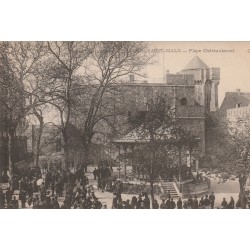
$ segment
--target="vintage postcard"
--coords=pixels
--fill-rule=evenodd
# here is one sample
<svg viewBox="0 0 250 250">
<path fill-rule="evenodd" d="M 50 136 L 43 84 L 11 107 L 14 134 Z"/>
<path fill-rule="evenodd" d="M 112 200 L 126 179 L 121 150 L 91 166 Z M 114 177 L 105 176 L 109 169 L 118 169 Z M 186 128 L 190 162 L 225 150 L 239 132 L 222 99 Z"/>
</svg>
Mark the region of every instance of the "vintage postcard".
<svg viewBox="0 0 250 250">
<path fill-rule="evenodd" d="M 0 42 L 0 208 L 5 209 L 212 209 L 250 209 L 250 42 L 127 42 L 89 42 L 76 41 L 61 42 Z"/>
</svg>

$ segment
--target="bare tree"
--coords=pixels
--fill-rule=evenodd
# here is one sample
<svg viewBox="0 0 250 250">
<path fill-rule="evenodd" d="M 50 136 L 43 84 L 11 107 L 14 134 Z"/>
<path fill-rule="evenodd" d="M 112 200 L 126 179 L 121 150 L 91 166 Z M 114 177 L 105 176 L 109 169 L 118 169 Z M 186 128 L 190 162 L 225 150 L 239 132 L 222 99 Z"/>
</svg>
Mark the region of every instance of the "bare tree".
<svg viewBox="0 0 250 250">
<path fill-rule="evenodd" d="M 91 44 L 86 42 L 47 42 L 47 53 L 46 58 L 44 61 L 44 67 L 42 71 L 41 76 L 43 83 L 42 90 L 44 93 L 44 102 L 53 106 L 55 112 L 58 112 L 59 116 L 61 133 L 63 138 L 64 158 L 64 164 L 65 168 L 68 168 L 69 158 L 69 144 L 68 127 L 71 121 L 72 111 L 75 107 L 75 99 L 79 89 L 79 82 L 83 83 L 84 79 L 82 77 L 84 71 L 83 64 L 91 52 Z"/>
<path fill-rule="evenodd" d="M 42 55 L 43 47 L 43 43 L 21 42 L 2 42 L 0 45 L 0 77 L 1 99 L 2 108 L 4 113 L 3 118 L 5 122 L 5 129 L 8 135 L 8 143 L 9 173 L 12 180 L 13 174 L 14 161 L 13 148 L 17 129 L 21 130 L 24 126 L 26 117 L 37 103 L 28 104 L 27 101 L 33 94 L 27 83 L 32 80 L 33 73 L 33 69 L 40 59 Z"/>
<path fill-rule="evenodd" d="M 121 84 L 123 78 L 128 76 L 131 74 L 140 75 L 143 68 L 150 63 L 151 56 L 146 53 L 147 43 L 143 42 L 94 42 L 93 50 L 87 62 L 89 66 L 85 66 L 85 85 L 90 93 L 85 100 L 89 100 L 85 106 L 84 104 L 85 111 L 83 114 L 82 131 L 83 155 L 84 153 L 85 164 L 88 164 L 88 157 L 91 144 L 95 131 L 96 126 L 101 123 L 109 126 L 113 123 L 108 119 L 114 115 L 106 111 L 108 107 L 105 104 L 105 100 L 110 96 L 111 88 Z"/>
</svg>

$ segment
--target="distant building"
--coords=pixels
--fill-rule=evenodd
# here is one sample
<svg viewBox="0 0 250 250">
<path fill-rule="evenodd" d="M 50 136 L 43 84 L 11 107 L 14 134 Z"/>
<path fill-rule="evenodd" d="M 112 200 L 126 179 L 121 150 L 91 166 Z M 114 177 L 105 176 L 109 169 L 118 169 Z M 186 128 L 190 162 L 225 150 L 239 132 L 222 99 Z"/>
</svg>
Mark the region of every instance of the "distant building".
<svg viewBox="0 0 250 250">
<path fill-rule="evenodd" d="M 250 93 L 246 92 L 241 92 L 240 89 L 236 89 L 236 91 L 234 92 L 226 92 L 222 104 L 221 103 L 220 111 L 225 111 L 229 109 L 239 108 L 249 106 L 250 104 Z"/>
</svg>

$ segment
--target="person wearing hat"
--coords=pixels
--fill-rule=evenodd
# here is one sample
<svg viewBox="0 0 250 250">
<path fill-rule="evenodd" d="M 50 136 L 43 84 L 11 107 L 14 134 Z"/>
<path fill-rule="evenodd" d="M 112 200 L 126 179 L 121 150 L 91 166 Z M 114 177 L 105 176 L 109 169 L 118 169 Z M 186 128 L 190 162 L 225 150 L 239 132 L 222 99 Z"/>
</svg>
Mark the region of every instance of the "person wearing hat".
<svg viewBox="0 0 250 250">
<path fill-rule="evenodd" d="M 193 200 L 192 196 L 190 196 L 187 202 L 188 208 L 192 209 L 193 207 Z"/>
<path fill-rule="evenodd" d="M 222 209 L 227 209 L 228 208 L 228 204 L 225 197 L 224 199 L 223 197 L 223 200 L 221 204 Z"/>
<path fill-rule="evenodd" d="M 235 203 L 233 198 L 232 196 L 228 205 L 229 210 L 230 209 L 234 209 Z"/>
<path fill-rule="evenodd" d="M 133 196 L 131 200 L 131 203 L 132 209 L 135 209 L 137 204 L 137 200 L 136 196 Z"/>
<path fill-rule="evenodd" d="M 117 209 L 123 209 L 123 206 L 122 201 L 123 200 L 119 199 L 118 198 Z"/>
<path fill-rule="evenodd" d="M 213 191 L 209 196 L 209 198 L 212 210 L 214 208 L 215 196 Z"/>
<path fill-rule="evenodd" d="M 165 198 L 162 198 L 162 203 L 160 205 L 160 209 L 166 209 Z"/>
<path fill-rule="evenodd" d="M 94 204 L 96 209 L 101 209 L 102 207 L 102 203 L 97 199 L 99 198 L 95 198 L 93 204 Z"/>
<path fill-rule="evenodd" d="M 174 202 L 173 198 L 171 198 L 170 203 L 170 209 L 175 209 L 176 207 L 175 200 Z"/>
<path fill-rule="evenodd" d="M 184 201 L 183 205 L 183 209 L 188 209 L 188 206 L 187 201 Z"/>
<path fill-rule="evenodd" d="M 22 208 L 25 208 L 26 198 L 26 192 L 22 189 L 21 191 L 20 189 L 19 200 L 21 200 Z"/>
<path fill-rule="evenodd" d="M 208 195 L 205 195 L 204 204 L 204 205 L 206 209 L 211 208 L 210 206 L 211 204 L 209 198 L 208 200 Z"/>
<path fill-rule="evenodd" d="M 123 209 L 127 209 L 126 205 L 126 201 L 122 201 L 122 207 Z"/>
<path fill-rule="evenodd" d="M 150 209 L 150 200 L 147 193 L 145 191 L 144 196 L 145 197 L 143 201 L 144 201 L 145 207 L 148 209 Z"/>
<path fill-rule="evenodd" d="M 11 203 L 12 203 L 12 208 L 14 209 L 18 209 L 19 208 L 18 199 L 17 201 L 16 196 L 13 195 Z"/>
<path fill-rule="evenodd" d="M 116 209 L 118 204 L 118 200 L 117 193 L 113 193 L 113 197 L 112 206 L 113 209 Z"/>
<path fill-rule="evenodd" d="M 182 209 L 182 201 L 180 197 L 179 198 L 177 202 L 177 209 Z"/>
<path fill-rule="evenodd" d="M 168 198 L 165 204 L 166 208 L 167 209 L 171 209 L 171 203 L 170 198 Z"/>
<path fill-rule="evenodd" d="M 197 198 L 197 195 L 195 195 L 193 202 L 193 209 L 198 209 L 199 206 Z"/>
<path fill-rule="evenodd" d="M 204 208 L 204 197 L 202 196 L 199 202 L 199 208 L 202 209 Z"/>
<path fill-rule="evenodd" d="M 9 187 L 8 186 L 6 193 L 5 192 L 5 197 L 7 205 L 8 208 L 10 202 L 12 198 L 12 193 Z"/>
<path fill-rule="evenodd" d="M 136 206 L 136 209 L 141 209 L 141 204 L 143 201 L 142 202 L 142 197 L 143 196 L 139 195 Z"/>
<path fill-rule="evenodd" d="M 126 204 L 125 208 L 128 209 L 132 209 L 133 208 L 131 204 L 130 205 L 130 200 L 128 199 L 126 200 Z"/>
<path fill-rule="evenodd" d="M 159 205 L 157 201 L 158 200 L 154 200 L 153 205 L 153 209 L 159 209 Z"/>
</svg>

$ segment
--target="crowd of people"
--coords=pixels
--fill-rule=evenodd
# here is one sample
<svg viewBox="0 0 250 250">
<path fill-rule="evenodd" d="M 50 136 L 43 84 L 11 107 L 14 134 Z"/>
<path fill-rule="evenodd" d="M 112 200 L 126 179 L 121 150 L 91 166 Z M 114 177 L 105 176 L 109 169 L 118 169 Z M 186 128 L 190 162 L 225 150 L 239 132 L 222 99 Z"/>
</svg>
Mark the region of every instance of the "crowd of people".
<svg viewBox="0 0 250 250">
<path fill-rule="evenodd" d="M 196 194 L 193 198 L 191 195 L 188 199 L 182 200 L 180 197 L 176 202 L 169 193 L 167 199 L 163 198 L 160 205 L 156 199 L 155 199 L 153 203 L 153 209 L 214 209 L 215 200 L 215 196 L 213 192 L 209 195 L 202 196 L 198 201 Z M 147 193 L 144 192 L 137 197 L 135 196 L 132 197 L 131 201 L 128 199 L 123 201 L 120 193 L 114 193 L 113 201 L 112 206 L 113 209 L 150 209 L 150 200 Z M 227 209 L 235 209 L 235 202 L 232 196 L 228 203 L 224 197 L 220 207 L 216 208 Z M 236 202 L 236 208 L 238 208 L 239 203 L 238 206 Z"/>
<path fill-rule="evenodd" d="M 14 177 L 5 191 L 0 187 L 0 208 L 23 208 L 27 207 L 35 209 L 86 209 L 96 209 L 107 208 L 107 205 L 101 203 L 95 194 L 93 185 L 89 185 L 89 181 L 84 168 L 79 168 L 73 173 L 69 171 L 64 171 L 52 166 L 43 173 L 38 169 L 32 169 L 29 171 L 16 171 Z M 100 166 L 93 171 L 94 179 L 97 180 L 97 189 L 103 192 L 108 191 L 113 193 L 112 209 L 149 209 L 151 205 L 150 199 L 147 192 L 142 192 L 139 196 L 134 195 L 131 199 L 122 200 L 123 188 L 123 183 L 119 180 L 112 180 L 110 169 L 105 166 Z M 166 197 L 162 199 L 160 203 L 155 199 L 153 203 L 153 209 L 211 209 L 215 208 L 215 196 L 213 192 L 198 199 L 197 196 L 191 196 L 187 199 L 183 200 L 179 198 L 175 201 L 169 192 Z M 219 208 L 226 209 L 240 208 L 239 200 L 236 204 L 232 196 L 229 202 L 224 198 Z M 60 197 L 61 202 L 58 201 Z"/>
<path fill-rule="evenodd" d="M 76 207 L 75 203 L 78 198 L 75 197 L 75 183 L 81 182 L 82 187 L 86 187 L 88 184 L 88 179 L 85 175 L 85 169 L 79 169 L 73 173 L 69 171 L 64 171 L 55 167 L 51 166 L 43 174 L 39 168 L 35 169 L 22 169 L 22 171 L 16 170 L 14 174 L 13 179 L 9 181 L 8 186 L 5 191 L 0 186 L 0 208 L 27 208 L 25 207 L 36 209 L 50 209 L 67 208 Z M 60 207 L 58 200 L 59 197 L 66 197 L 64 202 Z"/>
</svg>

